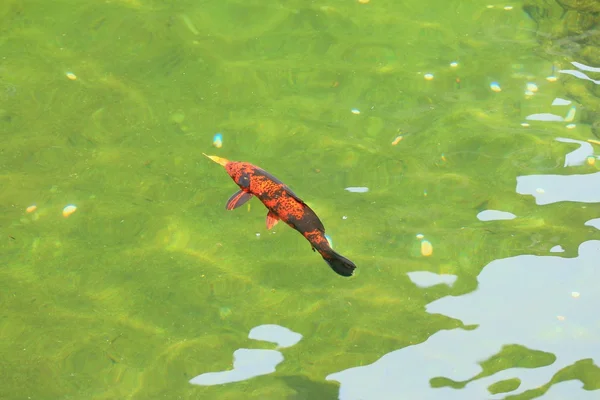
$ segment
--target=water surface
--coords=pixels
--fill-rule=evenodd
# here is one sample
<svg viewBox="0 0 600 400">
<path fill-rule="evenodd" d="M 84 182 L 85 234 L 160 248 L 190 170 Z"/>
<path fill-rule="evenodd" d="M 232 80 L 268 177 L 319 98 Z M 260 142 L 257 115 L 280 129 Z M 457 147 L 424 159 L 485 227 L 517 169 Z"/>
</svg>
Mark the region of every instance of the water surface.
<svg viewBox="0 0 600 400">
<path fill-rule="evenodd" d="M 581 94 L 596 87 L 599 71 L 578 68 L 576 53 L 560 53 L 540 45 L 542 25 L 515 3 L 512 8 L 483 2 L 357 1 L 308 2 L 119 0 L 50 2 L 6 0 L 0 6 L 0 225 L 4 236 L 0 250 L 0 397 L 4 399 L 370 399 L 595 398 L 600 388 L 597 260 L 600 243 L 598 195 L 598 143 L 581 109 L 593 109 L 595 97 Z M 337 250 L 358 264 L 356 276 L 347 280 L 333 273 L 301 236 L 281 223 L 269 232 L 264 225 L 266 209 L 256 200 L 230 213 L 223 205 L 236 188 L 222 168 L 203 157 L 202 152 L 257 164 L 285 182 L 320 215 Z M 235 353 L 238 383 L 211 382 L 205 374 L 232 370 Z M 256 337 L 249 332 L 264 325 L 287 328 Z M 302 335 L 296 344 L 278 336 L 283 332 Z M 431 243 L 433 255 L 421 255 L 421 240 Z M 78 209 L 66 219 L 61 210 L 70 203 Z M 212 147 L 214 134 L 222 133 L 223 147 Z M 587 144 L 586 157 L 567 155 Z M 558 115 L 551 121 L 530 117 L 541 114 Z"/>
</svg>

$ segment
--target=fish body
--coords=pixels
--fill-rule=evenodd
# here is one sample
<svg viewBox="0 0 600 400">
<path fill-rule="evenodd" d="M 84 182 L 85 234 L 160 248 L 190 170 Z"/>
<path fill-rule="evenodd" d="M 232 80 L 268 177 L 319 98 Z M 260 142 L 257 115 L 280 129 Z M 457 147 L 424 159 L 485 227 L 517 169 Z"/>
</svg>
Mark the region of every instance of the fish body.
<svg viewBox="0 0 600 400">
<path fill-rule="evenodd" d="M 212 160 L 224 166 L 227 172 L 240 189 L 229 198 L 226 205 L 226 210 L 232 210 L 244 204 L 254 196 L 258 198 L 268 210 L 266 218 L 266 225 L 269 230 L 281 220 L 302 234 L 311 244 L 313 251 L 317 251 L 334 271 L 343 276 L 351 276 L 356 266 L 350 261 L 333 250 L 325 236 L 325 228 L 315 212 L 283 183 L 268 172 L 250 163 L 230 161 L 220 157 L 208 156 Z"/>
</svg>

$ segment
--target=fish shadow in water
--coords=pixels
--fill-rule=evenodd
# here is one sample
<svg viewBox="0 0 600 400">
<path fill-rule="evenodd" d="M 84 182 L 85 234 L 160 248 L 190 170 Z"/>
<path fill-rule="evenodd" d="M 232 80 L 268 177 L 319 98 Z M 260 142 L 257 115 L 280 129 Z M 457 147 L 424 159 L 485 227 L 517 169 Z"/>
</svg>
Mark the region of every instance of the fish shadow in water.
<svg viewBox="0 0 600 400">
<path fill-rule="evenodd" d="M 288 376 L 278 377 L 281 379 L 292 389 L 297 393 L 286 396 L 286 400 L 312 400 L 316 399 L 323 400 L 337 400 L 339 393 L 339 385 L 323 382 L 316 382 L 304 376 L 296 375 L 292 376 Z"/>
</svg>

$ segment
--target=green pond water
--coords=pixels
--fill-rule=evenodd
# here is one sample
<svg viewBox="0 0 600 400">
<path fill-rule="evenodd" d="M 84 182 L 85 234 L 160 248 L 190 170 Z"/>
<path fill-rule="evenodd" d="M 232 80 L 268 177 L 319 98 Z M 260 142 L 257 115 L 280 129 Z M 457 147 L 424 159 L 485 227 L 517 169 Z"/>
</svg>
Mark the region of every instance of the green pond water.
<svg viewBox="0 0 600 400">
<path fill-rule="evenodd" d="M 533 197 L 514 192 L 518 175 L 564 174 L 564 157 L 574 146 L 554 141 L 557 136 L 584 141 L 593 137 L 585 123 L 567 131 L 564 124 L 536 123 L 523 127 L 526 115 L 547 112 L 554 98 L 563 95 L 562 78 L 555 82 L 546 80 L 571 60 L 540 55 L 535 24 L 516 3 L 511 11 L 483 1 L 331 1 L 3 0 L 0 11 L 0 399 L 337 399 L 340 383 L 325 379 L 332 373 L 372 363 L 389 352 L 420 344 L 441 330 L 477 329 L 476 325 L 426 310 L 426 305 L 447 295 L 460 296 L 477 290 L 477 276 L 490 261 L 524 254 L 546 255 L 554 243 L 563 245 L 562 257 L 576 257 L 579 243 L 600 237 L 600 231 L 582 225 L 599 214 L 599 204 L 564 202 L 538 208 Z M 281 223 L 270 231 L 265 228 L 266 208 L 255 199 L 235 211 L 225 211 L 225 201 L 238 189 L 222 168 L 201 153 L 254 163 L 278 177 L 319 214 L 337 251 L 357 263 L 356 275 L 347 279 L 334 274 L 299 234 Z M 285 358 L 273 373 L 231 384 L 200 386 L 188 383 L 195 375 L 232 369 L 233 352 L 240 348 L 275 349 L 277 345 L 247 338 L 252 327 L 274 323 L 302 334 L 302 341 L 280 351 Z M 552 351 L 538 357 L 511 338 L 502 353 L 481 363 L 482 377 L 510 367 L 534 368 L 551 363 Z M 560 375 L 551 373 L 545 387 L 514 395 L 515 399 L 536 398 L 559 380 L 580 379 L 588 392 L 600 388 L 600 368 L 584 361 Z M 407 276 L 413 270 L 458 276 L 454 285 L 416 286 Z M 519 218 L 489 223 L 476 219 L 486 209 L 509 211 Z M 597 173 L 598 164 L 573 167 L 568 173 Z M 433 255 L 423 257 L 418 233 L 432 244 Z M 448 385 L 460 393 L 461 385 L 436 379 L 431 388 Z M 398 394 L 398 399 L 425 399 L 420 393 Z M 223 147 L 215 148 L 212 143 L 216 132 L 223 134 Z M 61 210 L 70 203 L 78 209 L 66 219 Z M 527 82 L 536 82 L 538 92 L 525 96 Z M 515 382 L 503 381 L 490 388 L 501 392 Z M 367 193 L 352 193 L 347 187 L 368 187 Z M 502 91 L 491 90 L 494 81 Z"/>
</svg>

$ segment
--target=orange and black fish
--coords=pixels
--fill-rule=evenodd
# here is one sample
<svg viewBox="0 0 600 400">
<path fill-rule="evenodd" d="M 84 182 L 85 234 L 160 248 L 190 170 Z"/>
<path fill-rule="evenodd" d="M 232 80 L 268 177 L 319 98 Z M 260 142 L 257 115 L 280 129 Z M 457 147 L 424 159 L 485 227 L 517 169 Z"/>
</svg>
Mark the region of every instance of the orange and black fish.
<svg viewBox="0 0 600 400">
<path fill-rule="evenodd" d="M 256 196 L 265 206 L 268 210 L 266 221 L 267 229 L 270 229 L 280 220 L 301 233 L 311 244 L 313 251 L 318 251 L 330 267 L 337 273 L 343 276 L 351 276 L 356 267 L 354 263 L 334 251 L 325 236 L 325 230 L 323 224 L 313 210 L 307 205 L 284 184 L 269 173 L 258 167 L 246 162 L 237 162 L 214 156 L 209 156 L 205 154 L 208 158 L 225 167 L 226 171 L 241 189 L 230 197 L 226 205 L 226 210 L 232 210 L 246 203 L 252 196 Z"/>
</svg>

